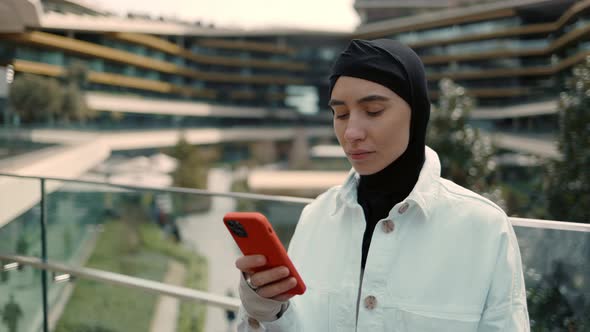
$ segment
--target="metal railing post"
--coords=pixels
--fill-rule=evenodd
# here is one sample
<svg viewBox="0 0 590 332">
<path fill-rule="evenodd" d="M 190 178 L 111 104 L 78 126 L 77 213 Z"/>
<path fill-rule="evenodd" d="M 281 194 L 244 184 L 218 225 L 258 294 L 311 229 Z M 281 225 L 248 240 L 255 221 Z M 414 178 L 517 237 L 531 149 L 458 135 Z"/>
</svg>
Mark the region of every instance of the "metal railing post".
<svg viewBox="0 0 590 332">
<path fill-rule="evenodd" d="M 47 245 L 46 222 L 46 192 L 45 179 L 41 177 L 40 181 L 41 185 L 40 215 L 41 237 L 41 259 L 43 263 L 47 263 Z M 49 332 L 48 319 L 49 321 L 48 308 L 48 289 L 47 274 L 47 270 L 43 269 L 41 274 L 42 278 L 42 296 L 43 318 L 43 332 Z"/>
</svg>

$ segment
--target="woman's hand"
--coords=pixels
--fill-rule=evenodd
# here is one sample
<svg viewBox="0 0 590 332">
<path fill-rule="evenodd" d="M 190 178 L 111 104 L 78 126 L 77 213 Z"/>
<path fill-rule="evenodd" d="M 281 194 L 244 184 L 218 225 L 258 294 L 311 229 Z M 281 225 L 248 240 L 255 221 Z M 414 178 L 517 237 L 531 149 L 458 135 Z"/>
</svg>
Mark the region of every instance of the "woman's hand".
<svg viewBox="0 0 590 332">
<path fill-rule="evenodd" d="M 281 302 L 285 302 L 295 295 L 285 293 L 297 285 L 297 280 L 293 277 L 289 277 L 290 273 L 286 266 L 276 267 L 254 273 L 254 269 L 266 265 L 266 258 L 261 255 L 251 255 L 249 256 L 243 256 L 237 259 L 235 264 L 238 269 L 242 271 L 250 286 L 259 296 Z"/>
<path fill-rule="evenodd" d="M 262 267 L 266 264 L 266 258 L 261 255 L 242 256 L 236 260 L 236 266 L 242 273 L 239 290 L 241 302 L 245 310 L 249 316 L 260 321 L 272 321 L 278 319 L 288 307 L 288 300 L 295 295 L 285 293 L 296 286 L 297 282 L 295 278 L 289 276 L 289 271 L 287 267 L 283 266 L 277 267 L 255 272 L 254 269 Z"/>
</svg>

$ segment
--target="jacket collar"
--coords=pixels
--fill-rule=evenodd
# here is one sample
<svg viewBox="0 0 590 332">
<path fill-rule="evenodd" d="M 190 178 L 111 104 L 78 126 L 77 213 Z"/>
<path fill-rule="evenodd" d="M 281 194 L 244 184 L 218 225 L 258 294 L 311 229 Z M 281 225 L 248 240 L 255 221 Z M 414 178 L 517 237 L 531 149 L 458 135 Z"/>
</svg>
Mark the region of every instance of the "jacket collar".
<svg viewBox="0 0 590 332">
<path fill-rule="evenodd" d="M 410 207 L 415 204 L 428 220 L 433 202 L 437 195 L 441 169 L 440 161 L 436 152 L 427 146 L 425 148 L 425 161 L 423 165 L 416 185 L 407 198 L 398 204 L 402 204 L 405 202 L 410 203 Z M 351 207 L 357 205 L 357 191 L 360 175 L 352 168 L 346 180 L 339 190 L 334 210 L 332 214 L 334 214 L 344 205 Z"/>
</svg>

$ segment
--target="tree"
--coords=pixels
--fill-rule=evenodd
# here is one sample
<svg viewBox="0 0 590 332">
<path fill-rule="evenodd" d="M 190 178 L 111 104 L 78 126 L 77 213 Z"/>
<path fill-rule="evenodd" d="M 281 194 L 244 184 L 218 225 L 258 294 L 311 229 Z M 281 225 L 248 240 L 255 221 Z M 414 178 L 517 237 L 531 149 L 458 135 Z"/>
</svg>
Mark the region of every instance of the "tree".
<svg viewBox="0 0 590 332">
<path fill-rule="evenodd" d="M 193 146 L 182 135 L 178 142 L 171 150 L 170 155 L 178 160 L 178 164 L 176 169 L 172 174 L 174 186 L 202 189 L 207 189 L 207 185 L 209 168 L 209 161 L 204 157 L 200 148 Z M 175 211 L 182 211 L 182 213 L 207 211 L 210 208 L 211 200 L 209 196 L 185 195 L 174 195 L 173 198 Z"/>
<path fill-rule="evenodd" d="M 10 94 L 10 100 L 11 106 L 18 115 L 23 123 L 33 123 L 52 122 L 61 111 L 63 103 L 63 94 L 62 89 L 59 83 L 56 79 L 27 74 L 18 75 L 11 85 Z"/>
<path fill-rule="evenodd" d="M 555 261 L 551 273 L 543 274 L 540 280 L 531 282 L 535 285 L 527 289 L 527 300 L 529 312 L 531 320 L 531 327 L 533 331 L 587 331 L 586 327 L 589 327 L 590 320 L 585 313 L 590 307 L 590 302 L 586 303 L 583 290 L 575 286 L 574 277 L 571 272 L 576 269 L 571 266 L 567 266 L 564 262 Z"/>
<path fill-rule="evenodd" d="M 178 165 L 176 170 L 172 173 L 174 186 L 203 189 L 207 189 L 207 176 L 209 167 L 207 162 L 202 157 L 198 147 L 191 146 L 183 135 L 173 148 L 170 155 L 178 160 Z"/>
<path fill-rule="evenodd" d="M 11 106 L 19 116 L 23 123 L 52 123 L 57 120 L 67 123 L 73 121 L 84 122 L 95 115 L 94 111 L 87 106 L 86 100 L 82 92 L 87 83 L 88 72 L 86 65 L 81 62 L 72 62 L 67 68 L 61 85 L 59 81 L 53 78 L 47 78 L 35 75 L 24 74 L 17 77 L 11 86 L 10 97 Z"/>
<path fill-rule="evenodd" d="M 490 186 L 490 180 L 495 168 L 495 164 L 492 159 L 494 153 L 494 149 L 489 138 L 481 136 L 478 130 L 467 123 L 469 114 L 474 106 L 473 99 L 466 95 L 465 89 L 448 79 L 442 79 L 439 84 L 441 94 L 438 103 L 432 113 L 427 138 L 428 145 L 434 149 L 439 154 L 442 175 L 456 183 L 480 193 L 484 193 L 495 201 L 499 201 L 501 196 L 497 188 Z"/>
<path fill-rule="evenodd" d="M 61 113 L 61 119 L 66 122 L 75 121 L 85 122 L 88 118 L 92 118 L 95 114 L 87 105 L 85 98 L 82 91 L 86 85 L 88 80 L 88 70 L 85 64 L 79 61 L 74 61 L 67 67 L 64 79 L 64 84 L 65 86 L 63 103 Z"/>
<path fill-rule="evenodd" d="M 590 223 L 590 211 L 587 206 L 590 201 L 590 78 L 590 57 L 587 57 L 585 63 L 575 66 L 572 72 L 572 77 L 566 80 L 566 90 L 560 94 L 559 109 L 559 117 L 558 148 L 562 158 L 553 161 L 548 164 L 548 176 L 546 182 L 546 190 L 548 202 L 548 210 L 553 219 L 568 221 Z"/>
</svg>

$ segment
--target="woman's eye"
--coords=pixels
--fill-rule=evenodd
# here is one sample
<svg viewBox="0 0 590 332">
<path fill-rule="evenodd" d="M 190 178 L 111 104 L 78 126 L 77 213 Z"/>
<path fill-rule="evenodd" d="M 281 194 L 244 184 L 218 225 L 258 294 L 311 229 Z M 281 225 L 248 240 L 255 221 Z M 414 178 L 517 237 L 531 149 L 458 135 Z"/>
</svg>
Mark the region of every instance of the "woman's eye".
<svg viewBox="0 0 590 332">
<path fill-rule="evenodd" d="M 347 113 L 343 113 L 345 114 L 335 114 L 335 117 L 338 119 L 345 119 L 347 118 L 349 114 Z"/>
<path fill-rule="evenodd" d="M 381 110 L 377 111 L 367 111 L 367 113 L 370 117 L 374 117 L 378 116 L 383 113 L 384 110 Z"/>
</svg>

